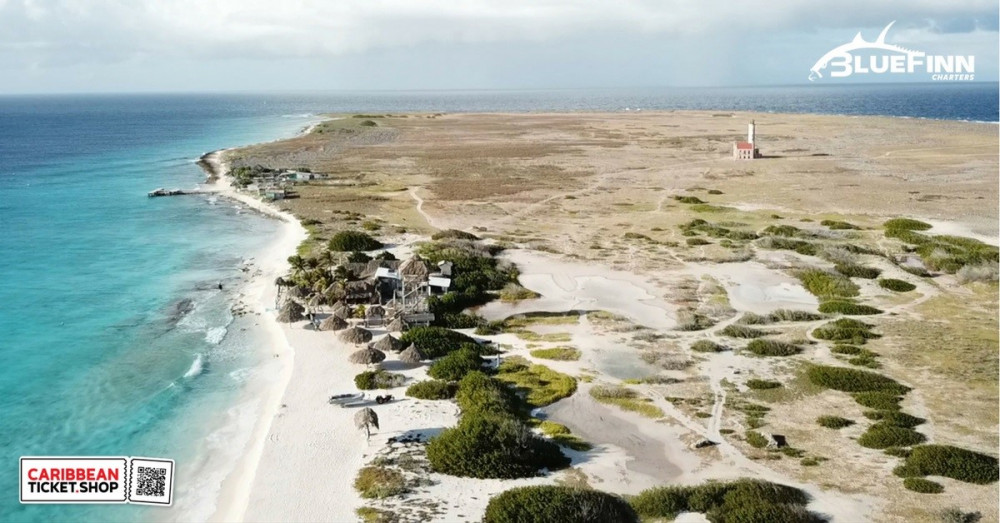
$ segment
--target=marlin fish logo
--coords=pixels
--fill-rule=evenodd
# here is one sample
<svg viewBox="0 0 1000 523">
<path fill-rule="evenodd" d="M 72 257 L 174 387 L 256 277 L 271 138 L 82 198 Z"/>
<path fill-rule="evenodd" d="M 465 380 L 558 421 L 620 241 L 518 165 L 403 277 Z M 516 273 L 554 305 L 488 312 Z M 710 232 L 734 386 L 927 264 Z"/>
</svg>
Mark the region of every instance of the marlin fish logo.
<svg viewBox="0 0 1000 523">
<path fill-rule="evenodd" d="M 853 57 L 852 52 L 863 49 L 872 49 L 904 53 L 911 57 L 924 56 L 923 52 L 910 50 L 893 44 L 884 43 L 887 33 L 896 21 L 892 21 L 882 30 L 876 41 L 870 43 L 864 39 L 859 31 L 851 42 L 841 45 L 828 52 L 816 62 L 814 66 L 810 69 L 809 80 L 813 81 L 823 77 L 821 71 L 827 68 L 833 60 L 841 60 L 848 63 Z"/>
</svg>

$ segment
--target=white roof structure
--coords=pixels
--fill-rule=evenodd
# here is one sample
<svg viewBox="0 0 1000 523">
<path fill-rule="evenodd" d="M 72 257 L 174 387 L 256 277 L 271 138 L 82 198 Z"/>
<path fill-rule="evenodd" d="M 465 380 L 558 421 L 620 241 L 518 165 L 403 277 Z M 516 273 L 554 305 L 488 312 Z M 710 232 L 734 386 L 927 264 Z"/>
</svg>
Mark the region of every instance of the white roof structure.
<svg viewBox="0 0 1000 523">
<path fill-rule="evenodd" d="M 451 279 L 444 277 L 431 275 L 428 279 L 429 286 L 445 288 L 446 289 L 450 287 Z"/>
<path fill-rule="evenodd" d="M 400 277 L 398 271 L 385 267 L 380 267 L 376 269 L 375 278 L 385 278 L 398 280 Z"/>
</svg>

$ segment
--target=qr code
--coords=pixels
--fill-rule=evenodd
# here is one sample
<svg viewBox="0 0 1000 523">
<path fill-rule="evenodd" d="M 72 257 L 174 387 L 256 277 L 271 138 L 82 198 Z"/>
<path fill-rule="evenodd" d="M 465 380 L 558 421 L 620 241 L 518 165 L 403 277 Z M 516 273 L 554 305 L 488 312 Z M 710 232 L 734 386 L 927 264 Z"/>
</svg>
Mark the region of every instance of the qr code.
<svg viewBox="0 0 1000 523">
<path fill-rule="evenodd" d="M 135 480 L 136 484 L 135 489 L 137 495 L 144 496 L 154 496 L 161 497 L 165 496 L 167 468 L 138 466 Z"/>
</svg>

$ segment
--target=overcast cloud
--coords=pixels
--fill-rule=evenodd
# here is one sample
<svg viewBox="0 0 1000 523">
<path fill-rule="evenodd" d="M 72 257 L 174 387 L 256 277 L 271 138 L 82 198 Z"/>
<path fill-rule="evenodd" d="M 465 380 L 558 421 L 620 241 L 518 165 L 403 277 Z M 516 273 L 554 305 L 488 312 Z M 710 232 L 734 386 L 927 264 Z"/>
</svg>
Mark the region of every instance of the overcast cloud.
<svg viewBox="0 0 1000 523">
<path fill-rule="evenodd" d="M 802 83 L 813 62 L 830 48 L 849 40 L 860 29 L 870 41 L 890 21 L 897 20 L 888 41 L 928 52 L 976 55 L 977 80 L 997 80 L 998 6 L 995 0 L 838 1 L 794 0 L 789 1 L 517 0 L 494 1 L 414 0 L 318 1 L 292 0 L 177 0 L 173 1 L 69 0 L 0 0 L 0 69 L 7 75 L 0 92 L 173 90 L 372 89 L 567 87 L 639 85 L 738 85 Z"/>
</svg>

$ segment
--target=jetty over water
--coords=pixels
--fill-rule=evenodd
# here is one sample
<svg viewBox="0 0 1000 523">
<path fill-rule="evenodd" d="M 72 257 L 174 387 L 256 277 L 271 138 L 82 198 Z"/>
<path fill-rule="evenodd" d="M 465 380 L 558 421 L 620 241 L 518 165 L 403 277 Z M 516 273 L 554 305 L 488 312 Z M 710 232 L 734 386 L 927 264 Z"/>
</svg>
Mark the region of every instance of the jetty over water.
<svg viewBox="0 0 1000 523">
<path fill-rule="evenodd" d="M 190 190 L 172 189 L 158 188 L 147 193 L 148 197 L 174 196 L 181 195 L 209 194 L 216 191 L 209 191 L 196 189 Z"/>
</svg>

